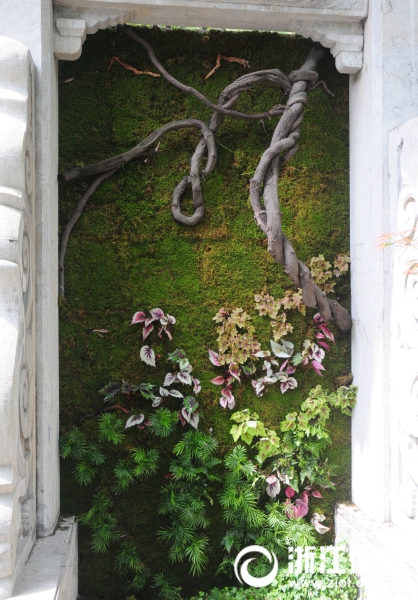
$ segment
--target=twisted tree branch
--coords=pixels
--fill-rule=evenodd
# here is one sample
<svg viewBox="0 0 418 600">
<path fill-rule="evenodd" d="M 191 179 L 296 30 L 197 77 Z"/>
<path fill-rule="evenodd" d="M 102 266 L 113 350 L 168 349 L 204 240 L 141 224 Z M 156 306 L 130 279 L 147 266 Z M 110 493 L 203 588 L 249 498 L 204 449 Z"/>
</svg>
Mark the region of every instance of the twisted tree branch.
<svg viewBox="0 0 418 600">
<path fill-rule="evenodd" d="M 63 234 L 60 253 L 60 294 L 64 294 L 64 257 L 69 236 L 86 203 L 99 184 L 129 161 L 140 156 L 156 154 L 155 144 L 170 131 L 187 127 L 198 127 L 203 136 L 197 146 L 191 160 L 190 174 L 177 185 L 173 193 L 171 210 L 175 220 L 184 225 L 192 226 L 200 222 L 204 215 L 204 201 L 200 181 L 215 168 L 217 156 L 214 135 L 226 115 L 247 119 L 261 119 L 267 116 L 282 115 L 273 134 L 269 148 L 264 152 L 250 184 L 250 199 L 256 222 L 268 238 L 268 250 L 275 261 L 285 267 L 285 272 L 294 284 L 302 288 L 302 297 L 305 305 L 312 308 L 317 307 L 325 322 L 334 319 L 340 330 L 347 331 L 351 328 L 351 316 L 337 301 L 328 299 L 325 294 L 313 281 L 309 268 L 299 260 L 290 241 L 283 233 L 278 192 L 278 169 L 295 155 L 300 134 L 299 128 L 303 119 L 303 109 L 307 102 L 307 90 L 315 86 L 319 78 L 315 68 L 326 52 L 321 46 L 314 46 L 301 69 L 293 72 L 287 77 L 278 68 L 246 74 L 236 80 L 223 90 L 216 105 L 192 87 L 183 84 L 170 75 L 158 61 L 151 46 L 124 24 L 118 28 L 145 47 L 153 63 L 165 79 L 180 89 L 195 96 L 214 111 L 208 126 L 196 119 L 168 123 L 154 132 L 129 151 L 109 159 L 84 167 L 77 167 L 59 176 L 60 181 L 68 181 L 74 178 L 100 174 L 81 199 Z M 285 92 L 289 92 L 289 99 L 285 107 L 278 105 L 263 114 L 251 115 L 231 110 L 243 92 L 264 80 L 268 80 L 280 86 Z M 181 200 L 188 186 L 192 187 L 194 212 L 191 216 L 183 215 L 181 207 Z M 204 170 L 200 169 L 201 161 L 206 154 L 208 158 Z"/>
</svg>

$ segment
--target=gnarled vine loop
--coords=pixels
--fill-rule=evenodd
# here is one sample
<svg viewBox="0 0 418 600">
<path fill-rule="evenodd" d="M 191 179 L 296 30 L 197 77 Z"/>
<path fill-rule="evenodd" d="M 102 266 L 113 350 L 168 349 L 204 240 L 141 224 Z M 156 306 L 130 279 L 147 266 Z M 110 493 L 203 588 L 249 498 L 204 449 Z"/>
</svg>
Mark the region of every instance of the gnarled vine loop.
<svg viewBox="0 0 418 600">
<path fill-rule="evenodd" d="M 189 127 L 198 127 L 203 135 L 191 159 L 190 174 L 182 179 L 173 192 L 171 210 L 175 220 L 184 225 L 193 226 L 200 222 L 204 215 L 204 200 L 200 182 L 213 171 L 217 157 L 214 135 L 226 116 L 252 120 L 281 115 L 268 148 L 264 153 L 250 182 L 250 198 L 256 222 L 267 236 L 269 253 L 277 263 L 284 266 L 286 273 L 294 284 L 302 288 L 303 303 L 308 307 L 317 308 L 325 321 L 334 320 L 341 330 L 348 331 L 351 327 L 350 314 L 337 301 L 328 299 L 324 293 L 313 281 L 309 268 L 299 260 L 291 243 L 283 232 L 278 191 L 278 170 L 296 154 L 304 107 L 307 102 L 307 90 L 318 82 L 318 75 L 315 70 L 325 51 L 322 47 L 314 45 L 301 69 L 293 72 L 287 77 L 278 69 L 264 70 L 247 74 L 239 78 L 225 88 L 219 96 L 218 104 L 214 104 L 197 90 L 180 82 L 167 72 L 157 59 L 151 45 L 125 25 L 117 27 L 147 50 L 150 59 L 165 79 L 179 89 L 193 95 L 214 111 L 208 125 L 196 119 L 190 119 L 168 123 L 154 132 L 129 151 L 119 155 L 85 167 L 77 167 L 59 176 L 59 180 L 65 182 L 78 177 L 98 175 L 80 201 L 63 234 L 60 252 L 60 294 L 64 295 L 64 258 L 70 231 L 79 217 L 87 201 L 100 183 L 134 158 L 157 153 L 156 145 L 161 138 L 171 131 Z M 264 80 L 273 82 L 290 95 L 286 106 L 276 105 L 264 113 L 255 115 L 232 110 L 241 94 Z M 182 196 L 191 185 L 194 213 L 190 216 L 183 214 L 181 204 Z M 207 160 L 203 170 L 200 165 L 205 156 Z"/>
</svg>

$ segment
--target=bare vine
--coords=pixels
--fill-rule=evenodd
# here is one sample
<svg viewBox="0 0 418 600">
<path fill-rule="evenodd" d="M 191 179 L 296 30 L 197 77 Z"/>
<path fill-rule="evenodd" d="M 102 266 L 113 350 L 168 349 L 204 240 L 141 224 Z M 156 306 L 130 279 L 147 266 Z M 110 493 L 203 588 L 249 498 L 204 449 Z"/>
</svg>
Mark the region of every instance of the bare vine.
<svg viewBox="0 0 418 600">
<path fill-rule="evenodd" d="M 265 151 L 250 182 L 250 198 L 256 222 L 268 238 L 268 250 L 275 261 L 285 267 L 285 272 L 294 284 L 302 288 L 302 296 L 305 306 L 316 307 L 325 321 L 334 320 L 342 332 L 351 329 L 351 318 L 347 310 L 334 300 L 328 299 L 322 290 L 313 282 L 309 268 L 299 260 L 291 243 L 282 231 L 282 224 L 278 191 L 278 170 L 296 153 L 304 107 L 307 102 L 307 90 L 318 84 L 318 75 L 315 70 L 326 51 L 320 46 L 313 46 L 302 68 L 287 76 L 278 69 L 271 69 L 245 74 L 223 89 L 216 105 L 197 90 L 180 82 L 167 72 L 157 59 L 150 44 L 126 26 L 117 27 L 145 48 L 152 62 L 164 78 L 179 89 L 193 95 L 214 111 L 208 125 L 196 119 L 190 119 L 168 123 L 155 131 L 129 151 L 111 158 L 83 167 L 77 167 L 58 176 L 59 181 L 65 182 L 75 178 L 97 176 L 81 199 L 62 236 L 59 267 L 60 271 L 60 294 L 64 296 L 64 258 L 71 229 L 79 218 L 86 203 L 100 183 L 130 161 L 138 157 L 156 154 L 158 141 L 170 131 L 191 127 L 200 129 L 202 136 L 191 159 L 190 174 L 182 179 L 173 192 L 171 208 L 174 219 L 184 225 L 193 226 L 200 222 L 204 215 L 204 200 L 201 188 L 201 180 L 209 175 L 216 165 L 217 155 L 214 135 L 226 116 L 254 120 L 281 115 L 272 137 L 269 148 Z M 264 80 L 272 81 L 290 96 L 286 105 L 276 105 L 264 113 L 254 115 L 232 110 L 242 93 Z M 182 196 L 191 185 L 193 196 L 193 214 L 189 216 L 183 214 L 181 204 Z M 203 170 L 200 163 L 206 155 L 207 160 Z"/>
</svg>

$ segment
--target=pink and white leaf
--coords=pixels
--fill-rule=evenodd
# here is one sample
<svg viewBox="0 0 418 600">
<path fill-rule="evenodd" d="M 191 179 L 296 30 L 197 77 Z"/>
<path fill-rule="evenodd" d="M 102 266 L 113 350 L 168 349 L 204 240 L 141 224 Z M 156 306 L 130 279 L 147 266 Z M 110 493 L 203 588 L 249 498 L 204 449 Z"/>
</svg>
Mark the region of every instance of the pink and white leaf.
<svg viewBox="0 0 418 600">
<path fill-rule="evenodd" d="M 228 370 L 230 374 L 231 375 L 240 382 L 240 370 L 237 364 L 235 367 L 235 364 L 231 363 Z"/>
<path fill-rule="evenodd" d="M 145 321 L 145 326 L 147 326 L 154 322 L 156 320 L 153 318 L 147 318 Z"/>
<path fill-rule="evenodd" d="M 197 394 L 201 391 L 201 387 L 200 382 L 198 379 L 194 378 L 192 378 L 193 384 L 193 391 L 196 395 Z"/>
<path fill-rule="evenodd" d="M 177 375 L 178 381 L 186 385 L 190 385 L 192 384 L 192 380 L 190 374 L 185 372 L 178 372 Z"/>
<path fill-rule="evenodd" d="M 163 387 L 160 387 L 159 390 L 160 395 L 163 397 L 166 397 L 171 393 Z"/>
<path fill-rule="evenodd" d="M 332 341 L 333 343 L 334 341 L 334 337 L 332 333 L 325 325 L 321 324 L 319 324 L 319 327 L 326 337 Z"/>
<path fill-rule="evenodd" d="M 175 382 L 177 381 L 177 374 L 175 373 L 167 373 L 163 384 L 165 386 L 169 386 Z"/>
<path fill-rule="evenodd" d="M 228 403 L 228 402 L 227 398 L 226 398 L 222 396 L 219 401 L 220 405 L 224 408 L 226 408 Z"/>
<path fill-rule="evenodd" d="M 211 380 L 211 384 L 212 383 L 216 385 L 224 385 L 225 381 L 225 378 L 222 376 L 217 376 L 217 377 Z"/>
<path fill-rule="evenodd" d="M 318 375 L 322 376 L 321 371 L 321 370 L 325 370 L 325 369 L 322 364 L 318 362 L 315 360 L 314 359 L 311 363 L 313 368 Z"/>
<path fill-rule="evenodd" d="M 145 325 L 143 329 L 143 340 L 145 340 L 152 331 L 153 329 L 153 324 L 148 324 L 150 325 Z"/>
<path fill-rule="evenodd" d="M 325 348 L 329 351 L 330 349 L 329 345 L 325 342 L 321 341 L 318 341 L 318 345 L 319 344 Z"/>
<path fill-rule="evenodd" d="M 153 320 L 157 320 L 165 318 L 164 312 L 159 308 L 153 308 L 155 309 L 151 309 L 150 312 L 153 318 Z"/>
<path fill-rule="evenodd" d="M 234 398 L 234 397 L 230 389 L 226 387 L 227 388 L 223 388 L 221 391 L 222 396 L 226 398 L 228 401 L 232 401 Z"/>
<path fill-rule="evenodd" d="M 313 497 L 318 498 L 323 498 L 319 491 L 317 490 L 312 490 L 312 492 L 311 492 Z"/>
<path fill-rule="evenodd" d="M 145 312 L 139 311 L 135 313 L 132 320 L 131 325 L 144 322 L 146 318 Z"/>
<path fill-rule="evenodd" d="M 280 490 L 280 482 L 278 478 L 274 475 L 272 475 L 266 478 L 266 480 L 267 486 L 266 491 L 268 495 L 272 498 L 276 497 L 279 494 Z"/>
<path fill-rule="evenodd" d="M 227 401 L 227 405 L 229 410 L 233 410 L 234 409 L 236 402 L 235 404 L 235 399 L 233 398 Z"/>
<path fill-rule="evenodd" d="M 137 425 L 141 424 L 144 420 L 144 415 L 142 414 L 138 414 L 140 415 L 133 415 L 127 420 L 125 425 L 125 429 Z"/>
<path fill-rule="evenodd" d="M 175 317 L 168 314 L 167 313 L 167 318 L 169 322 L 169 323 L 174 324 L 176 323 L 176 321 Z"/>
<path fill-rule="evenodd" d="M 154 351 L 148 346 L 146 345 L 141 348 L 140 353 L 140 357 L 142 361 L 151 366 L 155 367 L 155 355 Z"/>
<path fill-rule="evenodd" d="M 214 365 L 217 366 L 221 366 L 221 364 L 219 360 L 219 355 L 215 352 L 210 349 L 208 349 L 209 357 L 210 362 Z"/>
</svg>

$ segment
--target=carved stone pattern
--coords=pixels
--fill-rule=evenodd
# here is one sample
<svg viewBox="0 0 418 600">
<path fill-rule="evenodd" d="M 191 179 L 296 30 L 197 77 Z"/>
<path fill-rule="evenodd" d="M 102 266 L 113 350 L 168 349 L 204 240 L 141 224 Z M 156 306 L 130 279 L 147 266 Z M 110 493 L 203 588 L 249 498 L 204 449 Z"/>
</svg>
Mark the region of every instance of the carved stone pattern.
<svg viewBox="0 0 418 600">
<path fill-rule="evenodd" d="M 0 340 L 0 362 L 2 366 L 0 373 L 0 600 L 12 597 L 15 582 L 32 549 L 36 531 L 36 520 L 34 495 L 36 486 L 35 425 L 35 397 L 34 292 L 34 258 L 33 254 L 34 234 L 34 139 L 33 104 L 34 66 L 28 49 L 20 43 L 8 38 L 0 37 L 0 159 L 2 166 L 0 185 Z"/>
<path fill-rule="evenodd" d="M 336 60 L 336 68 L 340 73 L 355 74 L 363 67 L 363 27 L 361 20 L 366 14 L 367 0 L 290 0 L 286 2 L 282 1 L 278 4 L 274 3 L 274 16 L 280 16 L 280 30 L 295 32 L 320 43 L 330 49 Z M 141 22 L 141 5 L 138 3 L 138 12 L 125 10 L 82 8 L 74 8 L 66 4 L 55 6 L 54 52 L 57 58 L 63 60 L 75 60 L 79 58 L 86 35 L 94 33 L 98 30 L 128 22 L 136 23 Z M 332 13 L 334 9 L 349 11 L 357 10 L 363 13 L 363 17 L 358 16 L 349 21 L 337 16 L 333 18 Z M 163 19 L 163 5 L 157 4 L 154 8 L 154 18 L 157 13 Z M 200 9 L 196 8 L 196 12 L 206 10 L 210 21 L 211 8 L 203 9 L 204 1 Z M 242 0 L 236 0 L 236 9 L 239 13 Z M 184 7 L 178 6 L 178 13 L 184 12 Z M 323 11 L 318 22 L 318 10 Z M 221 2 L 216 10 L 222 11 Z M 190 15 L 184 17 L 186 23 Z M 292 19 L 292 8 L 296 9 L 293 13 Z M 306 9 L 303 13 L 300 9 Z"/>
<path fill-rule="evenodd" d="M 392 247 L 393 268 L 392 323 L 391 365 L 394 375 L 391 382 L 392 412 L 393 428 L 391 442 L 392 466 L 391 487 L 392 503 L 392 521 L 407 533 L 418 538 L 418 270 L 418 117 L 402 125 L 389 135 L 389 173 L 391 217 L 391 229 L 397 232 L 399 243 Z"/>
</svg>

